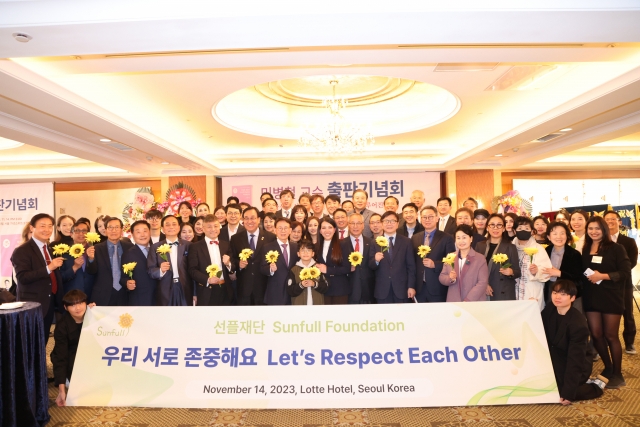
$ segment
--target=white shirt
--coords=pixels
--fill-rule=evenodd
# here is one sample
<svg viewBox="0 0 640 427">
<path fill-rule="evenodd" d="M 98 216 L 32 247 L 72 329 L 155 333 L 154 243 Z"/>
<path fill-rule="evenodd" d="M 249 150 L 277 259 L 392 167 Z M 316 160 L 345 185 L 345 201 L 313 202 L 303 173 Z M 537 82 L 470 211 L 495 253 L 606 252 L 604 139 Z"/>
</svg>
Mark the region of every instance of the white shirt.
<svg viewBox="0 0 640 427">
<path fill-rule="evenodd" d="M 222 261 L 219 248 L 219 244 L 212 244 L 212 239 L 205 237 L 205 240 L 207 244 L 208 251 L 210 256 L 211 264 L 214 264 L 221 268 L 222 266 Z M 214 242 L 218 242 L 218 239 L 215 239 Z"/>
<path fill-rule="evenodd" d="M 47 262 L 43 246 L 46 244 L 47 246 L 49 245 L 45 243 L 40 241 L 34 237 L 32 235 L 32 240 L 36 243 L 45 262 L 46 267 L 47 269 L 47 273 L 51 273 L 48 267 L 49 262 Z M 52 259 L 51 256 L 50 259 Z"/>
<path fill-rule="evenodd" d="M 617 244 L 617 240 L 619 235 L 619 230 L 618 232 L 612 235 L 611 236 L 612 241 L 616 242 Z"/>
<path fill-rule="evenodd" d="M 343 229 L 344 232 L 342 237 L 343 239 L 348 237 L 349 235 L 349 231 L 348 227 L 347 227 Z M 337 229 L 338 236 L 339 240 L 341 236 L 340 234 L 341 230 L 339 229 Z"/>
<path fill-rule="evenodd" d="M 235 230 L 232 230 L 230 224 L 228 224 L 228 231 L 229 239 L 234 235 L 236 234 L 239 228 L 239 224 L 237 224 Z"/>
<path fill-rule="evenodd" d="M 450 218 L 450 216 L 449 214 L 443 217 L 440 217 L 439 222 L 438 228 L 440 231 L 444 231 L 445 228 L 449 218 Z"/>
<path fill-rule="evenodd" d="M 282 208 L 282 216 L 285 218 L 290 218 L 291 209 L 286 209 Z"/>
<path fill-rule="evenodd" d="M 157 243 L 160 239 L 160 235 L 156 236 L 150 236 L 151 243 L 153 244 Z"/>
<path fill-rule="evenodd" d="M 328 252 L 331 242 L 330 240 L 325 240 L 323 243 L 323 258 L 325 261 L 326 263 L 327 259 Z"/>
<path fill-rule="evenodd" d="M 254 237 L 254 246 L 258 247 L 257 246 L 259 236 L 259 232 L 260 228 L 259 227 L 252 233 L 248 231 L 247 232 L 247 238 L 249 243 L 251 240 L 251 236 L 253 233 Z"/>
<path fill-rule="evenodd" d="M 167 238 L 166 242 L 167 244 L 171 244 L 171 248 L 169 259 L 172 267 L 171 269 L 173 273 L 173 278 L 176 279 L 179 277 L 178 258 L 178 246 L 172 244 L 174 242 L 170 242 Z M 177 243 L 178 239 L 176 239 Z"/>
<path fill-rule="evenodd" d="M 355 236 L 350 236 L 354 250 L 355 250 L 356 246 L 356 240 L 359 241 L 359 250 L 360 254 L 363 254 L 363 238 L 361 234 L 358 238 L 353 237 Z"/>
</svg>

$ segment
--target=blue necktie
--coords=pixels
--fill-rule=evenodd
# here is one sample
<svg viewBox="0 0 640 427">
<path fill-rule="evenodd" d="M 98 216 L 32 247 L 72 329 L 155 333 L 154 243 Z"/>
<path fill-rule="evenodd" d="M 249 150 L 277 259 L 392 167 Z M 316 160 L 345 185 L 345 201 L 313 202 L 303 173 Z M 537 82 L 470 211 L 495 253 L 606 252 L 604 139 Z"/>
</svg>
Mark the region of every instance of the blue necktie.
<svg viewBox="0 0 640 427">
<path fill-rule="evenodd" d="M 142 248 L 143 254 L 146 256 L 144 257 L 148 257 L 148 247 L 144 247 Z"/>
<path fill-rule="evenodd" d="M 391 237 L 389 239 L 389 244 L 388 253 L 391 260 L 392 258 L 392 251 L 394 246 L 393 241 L 393 239 L 395 238 Z"/>
<path fill-rule="evenodd" d="M 255 247 L 254 236 L 255 238 L 254 234 L 251 234 L 250 237 L 249 245 L 251 249 L 255 251 Z"/>
<path fill-rule="evenodd" d="M 117 246 L 111 246 L 113 249 L 113 253 L 111 257 L 111 266 L 113 282 L 113 287 L 116 291 L 120 291 L 122 287 L 119 282 L 121 276 L 120 271 L 119 261 L 118 254 L 118 250 Z"/>
</svg>

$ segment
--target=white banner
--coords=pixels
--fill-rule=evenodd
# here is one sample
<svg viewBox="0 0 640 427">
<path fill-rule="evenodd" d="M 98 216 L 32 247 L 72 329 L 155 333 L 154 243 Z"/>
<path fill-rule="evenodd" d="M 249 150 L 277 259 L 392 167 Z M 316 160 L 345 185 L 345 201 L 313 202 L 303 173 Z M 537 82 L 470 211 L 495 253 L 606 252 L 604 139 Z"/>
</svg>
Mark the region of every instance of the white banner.
<svg viewBox="0 0 640 427">
<path fill-rule="evenodd" d="M 533 301 L 507 301 L 501 302 L 333 306 L 241 307 L 98 307 L 88 310 L 84 322 L 67 401 L 68 406 L 130 406 L 196 408 L 335 408 L 412 407 L 544 403 L 557 403 L 559 398 L 538 306 Z"/>
<path fill-rule="evenodd" d="M 422 190 L 425 194 L 425 204 L 435 204 L 440 195 L 440 172 L 422 172 L 420 173 L 388 173 L 308 175 L 235 176 L 222 178 L 223 203 L 230 196 L 236 196 L 241 201 L 260 207 L 260 195 L 265 192 L 270 192 L 279 203 L 280 192 L 289 188 L 295 195 L 296 204 L 301 193 L 319 194 L 325 197 L 331 194 L 338 195 L 343 201 L 352 199 L 353 191 L 360 188 L 368 192 L 369 198 L 367 207 L 373 211 L 384 212 L 383 200 L 390 195 L 400 199 L 399 211 L 405 203 L 409 203 L 412 190 Z"/>
<path fill-rule="evenodd" d="M 12 267 L 10 259 L 14 249 L 22 243 L 21 233 L 24 227 L 36 213 L 47 213 L 54 216 L 54 190 L 53 183 L 31 183 L 27 184 L 0 184 L 0 274 L 1 286 L 7 287 L 11 285 Z"/>
</svg>

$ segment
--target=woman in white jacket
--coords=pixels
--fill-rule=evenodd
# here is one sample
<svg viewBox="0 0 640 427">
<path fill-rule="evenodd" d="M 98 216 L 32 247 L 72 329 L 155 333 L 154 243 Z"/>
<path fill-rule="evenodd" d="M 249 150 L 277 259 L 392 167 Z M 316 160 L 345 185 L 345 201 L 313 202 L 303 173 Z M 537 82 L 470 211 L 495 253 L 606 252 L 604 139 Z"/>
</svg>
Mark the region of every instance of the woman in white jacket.
<svg viewBox="0 0 640 427">
<path fill-rule="evenodd" d="M 550 275 L 543 273 L 544 269 L 553 267 L 548 255 L 543 247 L 532 237 L 533 222 L 529 217 L 519 216 L 516 225 L 516 237 L 513 242 L 518 251 L 520 269 L 521 271 L 521 277 L 516 280 L 516 299 L 521 300 L 536 299 L 542 312 L 545 304 L 544 295 L 544 285 L 547 280 L 548 282 Z"/>
</svg>

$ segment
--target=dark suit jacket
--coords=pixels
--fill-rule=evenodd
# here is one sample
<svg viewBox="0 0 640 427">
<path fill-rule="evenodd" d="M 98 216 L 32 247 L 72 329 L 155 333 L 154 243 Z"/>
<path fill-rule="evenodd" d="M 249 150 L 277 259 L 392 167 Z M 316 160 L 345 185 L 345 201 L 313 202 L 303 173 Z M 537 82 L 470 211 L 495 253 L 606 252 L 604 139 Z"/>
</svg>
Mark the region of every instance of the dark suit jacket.
<svg viewBox="0 0 640 427">
<path fill-rule="evenodd" d="M 298 262 L 299 258 L 297 254 L 298 248 L 297 243 L 289 242 L 289 265 L 285 263 L 281 248 L 277 240 L 265 244 L 262 251 L 265 256 L 262 256 L 260 267 L 261 273 L 267 277 L 267 285 L 264 299 L 264 303 L 268 305 L 290 305 L 290 297 L 287 291 L 287 283 L 289 275 L 289 270 Z M 266 253 L 273 250 L 277 251 L 279 254 L 276 264 L 277 268 L 276 272 L 271 277 L 270 268 L 270 264 L 266 261 Z"/>
<path fill-rule="evenodd" d="M 397 231 L 397 233 L 406 237 L 409 237 L 406 222 L 402 221 L 402 225 L 400 225 Z M 420 221 L 416 222 L 415 229 L 413 235 L 414 235 L 422 231 L 424 231 L 424 227 L 418 222 Z"/>
<path fill-rule="evenodd" d="M 248 264 L 245 269 L 239 269 L 239 254 L 245 249 L 250 249 L 248 236 L 246 230 L 233 236 L 230 243 L 231 247 L 233 268 L 236 272 L 236 288 L 239 299 L 244 298 L 249 298 L 253 292 L 255 302 L 258 304 L 263 304 L 267 281 L 267 277 L 260 272 L 261 261 L 266 257 L 263 248 L 267 243 L 273 242 L 277 238 L 274 234 L 261 229 L 257 239 L 254 243 L 256 248 L 252 256 L 247 260 Z"/>
<path fill-rule="evenodd" d="M 66 380 L 72 378 L 72 372 L 79 342 L 82 325 L 75 322 L 69 312 L 65 312 L 58 320 L 54 331 L 54 347 L 51 353 L 51 359 L 53 366 L 53 372 L 55 385 L 65 384 Z"/>
<path fill-rule="evenodd" d="M 230 242 L 229 232 L 228 227 L 228 225 L 224 225 L 226 226 L 222 227 L 220 233 L 218 237 L 219 240 L 222 241 Z M 238 234 L 246 231 L 244 227 L 242 225 L 238 225 L 238 228 L 236 234 Z"/>
<path fill-rule="evenodd" d="M 165 262 L 156 251 L 159 246 L 166 243 L 165 239 L 151 246 L 147 262 L 148 273 L 151 278 L 158 280 L 158 285 L 156 289 L 156 305 L 165 306 L 169 304 L 171 293 L 171 287 L 173 284 L 173 265 L 161 278 L 160 264 Z M 183 290 L 187 306 L 193 306 L 193 282 L 188 271 L 187 257 L 189 252 L 190 242 L 180 239 L 177 253 L 179 280 Z M 167 257 L 170 262 L 170 256 Z"/>
<path fill-rule="evenodd" d="M 94 261 L 89 263 L 85 271 L 91 274 L 95 274 L 95 281 L 90 302 L 94 302 L 99 306 L 108 306 L 111 296 L 111 291 L 113 288 L 113 278 L 111 268 L 111 262 L 108 249 L 108 240 L 95 245 L 95 256 Z M 123 250 L 122 255 L 134 245 L 122 239 L 120 241 Z M 122 258 L 118 267 L 122 275 L 125 275 L 122 271 Z M 125 292 L 126 290 L 121 290 Z"/>
<path fill-rule="evenodd" d="M 583 281 L 582 256 L 577 250 L 565 244 L 565 249 L 559 270 L 561 271 L 561 279 L 572 280 L 577 287 L 580 295 Z M 550 259 L 553 247 L 553 245 L 550 245 L 545 249 Z M 548 281 L 546 286 L 551 287 L 556 283 L 552 281 Z M 549 289 L 549 295 L 545 295 L 545 299 L 549 302 L 551 289 Z"/>
<path fill-rule="evenodd" d="M 387 297 L 392 290 L 398 299 L 408 299 L 407 292 L 408 288 L 416 289 L 416 267 L 411 240 L 404 236 L 396 234 L 392 256 L 391 258 L 386 250 L 384 256 L 380 263 L 376 265 L 375 258 L 375 253 L 381 252 L 380 246 L 376 245 L 376 250 L 373 257 L 369 261 L 369 267 L 375 271 L 376 281 L 374 296 L 378 299 L 383 299 Z"/>
<path fill-rule="evenodd" d="M 17 247 L 12 254 L 11 260 L 15 270 L 18 281 L 17 291 L 18 301 L 31 301 L 40 303 L 44 315 L 48 312 L 51 299 L 52 290 L 51 279 L 47 270 L 47 264 L 38 245 L 31 238 L 29 241 Z M 62 306 L 63 288 L 63 279 L 59 268 L 54 270 L 58 287 L 55 297 L 58 306 Z M 53 259 L 52 250 L 48 245 L 50 257 Z"/>
<path fill-rule="evenodd" d="M 420 232 L 412 236 L 412 244 L 415 258 L 416 272 L 416 292 L 422 291 L 423 281 L 426 283 L 428 294 L 433 296 L 440 295 L 443 303 L 446 299 L 448 288 L 439 283 L 439 276 L 443 266 L 442 260 L 446 255 L 455 251 L 455 244 L 453 238 L 448 234 L 440 230 L 436 230 L 430 245 L 431 252 L 425 257 L 434 261 L 435 268 L 424 268 L 423 259 L 418 256 L 418 247 L 424 244 L 425 231 Z"/>
<path fill-rule="evenodd" d="M 152 306 L 156 305 L 156 289 L 158 284 L 157 280 L 150 277 L 148 273 L 147 263 L 148 259 L 144 254 L 142 250 L 139 246 L 135 245 L 122 254 L 122 265 L 132 262 L 137 262 L 136 266 L 133 271 L 133 279 L 136 283 L 136 288 L 131 291 L 127 289 L 128 297 L 128 304 L 131 306 Z M 123 273 L 120 280 L 121 285 L 126 288 L 126 283 L 129 279 L 128 275 Z M 148 249 L 150 254 L 151 248 Z"/>
<path fill-rule="evenodd" d="M 333 248 L 333 244 L 330 245 L 328 250 L 327 259 L 324 259 L 322 252 L 322 246 L 318 245 L 316 256 L 317 263 L 326 265 L 327 269 L 326 277 L 329 287 L 325 295 L 334 296 L 343 296 L 351 294 L 351 285 L 348 276 L 351 266 L 348 260 L 350 253 L 349 249 L 351 245 L 350 239 L 345 239 L 337 241 L 342 251 L 342 262 L 340 266 L 331 259 L 331 252 Z"/>
<path fill-rule="evenodd" d="M 516 279 L 521 278 L 521 273 L 517 249 L 513 243 L 509 240 L 502 239 L 491 256 L 499 253 L 507 255 L 508 259 L 507 263 L 511 264 L 510 268 L 514 271 L 512 276 L 505 276 L 500 273 L 500 265 L 495 263 L 491 258 L 488 264 L 489 274 L 489 284 L 493 290 L 493 296 L 489 298 L 491 301 L 516 300 L 515 289 Z M 489 241 L 481 241 L 476 247 L 475 251 L 486 259 L 486 256 L 489 249 Z"/>
<path fill-rule="evenodd" d="M 349 299 L 349 304 L 357 304 L 361 302 L 372 302 L 374 299 L 375 273 L 369 266 L 370 259 L 374 257 L 376 252 L 375 243 L 372 239 L 362 236 L 363 240 L 363 246 L 361 247 L 363 255 L 363 259 L 360 265 L 355 267 L 355 271 L 349 273 L 348 275 L 351 288 L 351 292 Z M 351 237 L 343 239 L 347 243 L 346 247 L 348 252 L 347 256 L 355 251 Z"/>
<path fill-rule="evenodd" d="M 635 240 L 626 236 L 619 234 L 617 239 L 617 243 L 623 246 L 631 263 L 631 267 L 632 271 L 637 264 L 638 256 L 638 248 Z M 633 284 L 631 277 L 627 281 L 626 286 L 630 288 Z"/>
<path fill-rule="evenodd" d="M 276 218 L 280 218 L 283 217 L 283 209 L 279 209 L 275 214 Z M 291 214 L 293 207 L 293 205 L 289 210 L 289 217 L 286 218 L 292 219 L 291 218 Z"/>
<path fill-rule="evenodd" d="M 204 239 L 190 245 L 188 259 L 188 266 L 190 275 L 196 283 L 197 306 L 220 306 L 229 304 L 233 295 L 233 290 L 227 267 L 223 265 L 219 265 L 223 272 L 224 284 L 208 284 L 209 275 L 206 271 L 206 268 L 213 263 L 209 251 L 207 241 Z M 221 261 L 225 254 L 231 258 L 232 254 L 229 242 L 223 241 L 218 238 L 219 244 L 219 249 Z"/>
<path fill-rule="evenodd" d="M 87 273 L 87 269 L 89 264 L 86 254 L 83 255 L 85 262 L 83 266 L 85 268 L 79 268 L 75 273 L 73 270 L 75 259 L 68 254 L 64 256 L 65 260 L 61 270 L 64 283 L 64 294 L 75 289 L 83 291 L 87 296 L 90 299 L 92 292 L 95 279 L 95 275 Z"/>
<path fill-rule="evenodd" d="M 592 371 L 592 362 L 587 359 L 587 347 L 589 335 L 589 330 L 584 315 L 572 306 L 564 316 L 560 316 L 557 312 L 557 308 L 552 304 L 548 304 L 541 313 L 542 319 L 560 397 L 571 401 L 575 400 L 577 388 L 588 380 Z M 557 328 L 558 318 L 562 318 L 561 328 Z"/>
<path fill-rule="evenodd" d="M 455 234 L 455 231 L 457 227 L 455 218 L 450 214 L 449 218 L 447 222 L 443 231 L 448 234 L 452 236 Z M 439 221 L 440 216 L 437 220 Z M 439 228 L 439 224 L 438 222 L 438 226 Z"/>
</svg>

